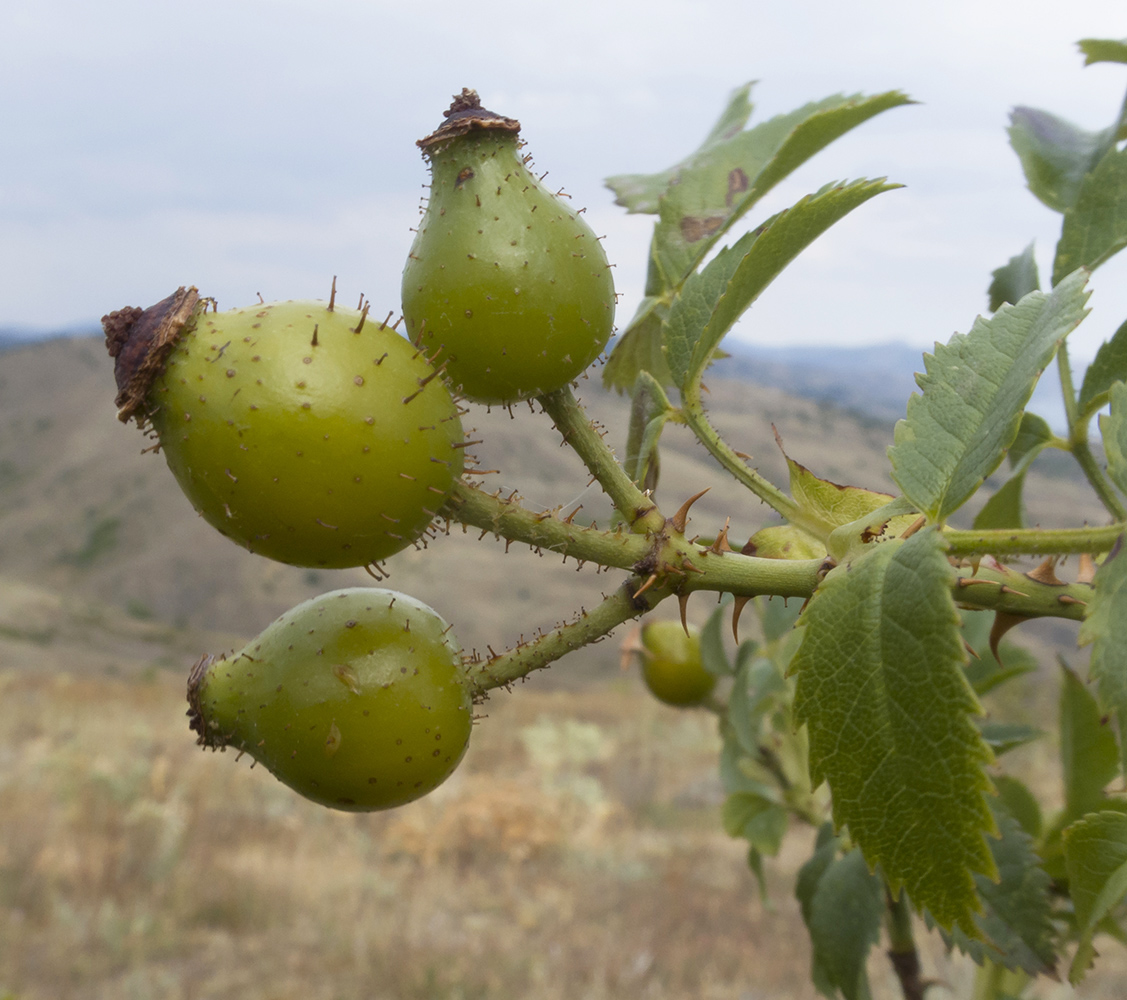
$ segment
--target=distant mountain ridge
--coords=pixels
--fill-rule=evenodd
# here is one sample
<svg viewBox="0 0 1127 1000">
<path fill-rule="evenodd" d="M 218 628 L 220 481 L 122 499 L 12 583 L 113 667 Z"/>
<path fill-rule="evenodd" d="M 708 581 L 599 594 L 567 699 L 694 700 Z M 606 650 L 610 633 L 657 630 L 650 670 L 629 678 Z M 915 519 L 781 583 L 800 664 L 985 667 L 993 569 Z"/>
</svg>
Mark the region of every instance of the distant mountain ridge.
<svg viewBox="0 0 1127 1000">
<path fill-rule="evenodd" d="M 15 348 L 61 338 L 71 338 L 99 337 L 103 334 L 98 324 L 76 324 L 78 325 L 57 330 L 47 331 L 37 328 L 17 326 L 0 326 L 0 353 Z"/>
<path fill-rule="evenodd" d="M 792 347 L 765 347 L 728 341 L 724 346 L 731 356 L 716 363 L 714 370 L 720 377 L 748 381 L 781 389 L 792 395 L 832 404 L 881 420 L 894 420 L 903 416 L 906 399 L 916 387 L 912 373 L 922 368 L 922 351 L 903 343 L 843 347 L 824 345 Z M 33 328 L 14 326 L 0 327 L 0 352 L 54 339 L 100 337 L 102 332 L 96 324 L 89 324 L 48 332 Z"/>
<path fill-rule="evenodd" d="M 726 341 L 724 348 L 730 356 L 717 362 L 713 368 L 721 376 L 775 387 L 791 395 L 827 403 L 878 419 L 894 421 L 904 416 L 907 398 L 918 389 L 913 374 L 923 369 L 922 350 L 902 342 L 850 347 L 823 345 L 766 347 Z"/>
</svg>

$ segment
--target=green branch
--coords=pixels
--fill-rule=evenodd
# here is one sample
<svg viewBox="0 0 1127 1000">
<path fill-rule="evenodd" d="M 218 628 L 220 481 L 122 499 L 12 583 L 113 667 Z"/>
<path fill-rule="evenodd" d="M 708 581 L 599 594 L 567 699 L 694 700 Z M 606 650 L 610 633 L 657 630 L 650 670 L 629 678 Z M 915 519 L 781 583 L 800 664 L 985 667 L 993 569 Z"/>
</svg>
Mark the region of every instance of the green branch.
<svg viewBox="0 0 1127 1000">
<path fill-rule="evenodd" d="M 642 536 L 624 531 L 607 531 L 571 524 L 552 513 L 534 513 L 515 500 L 485 493 L 461 480 L 438 516 L 514 541 L 519 541 L 534 548 L 555 552 L 582 562 L 594 562 L 603 566 L 630 570 L 650 552 L 650 543 Z"/>
<path fill-rule="evenodd" d="M 574 620 L 542 634 L 505 652 L 486 659 L 465 660 L 465 667 L 471 679 L 475 695 L 480 695 L 491 689 L 508 686 L 535 670 L 543 668 L 570 652 L 607 637 L 617 626 L 646 613 L 671 594 L 671 590 L 654 588 L 634 597 L 640 584 L 637 578 L 630 578 L 591 611 L 582 610 Z"/>
<path fill-rule="evenodd" d="M 699 382 L 683 393 L 681 412 L 685 422 L 692 430 L 698 439 L 724 468 L 760 499 L 793 524 L 804 527 L 801 510 L 798 505 L 773 484 L 748 466 L 711 425 L 701 403 Z"/>
<path fill-rule="evenodd" d="M 1104 507 L 1118 521 L 1127 521 L 1127 509 L 1120 500 L 1092 453 L 1087 436 L 1087 425 L 1084 424 L 1082 437 L 1075 435 L 1071 437 L 1069 448 Z"/>
<path fill-rule="evenodd" d="M 968 558 L 984 556 L 998 556 L 1096 554 L 1110 550 L 1115 541 L 1127 528 L 1121 519 L 1118 523 L 1105 526 L 1061 529 L 1019 529 L 965 530 L 948 528 L 944 530 L 944 540 L 952 556 Z"/>
<path fill-rule="evenodd" d="M 1127 509 L 1120 500 L 1092 453 L 1089 443 L 1089 426 L 1090 414 L 1080 413 L 1072 376 L 1066 342 L 1062 342 L 1058 348 L 1057 361 L 1068 428 L 1068 449 L 1073 455 L 1104 507 L 1118 521 L 1127 520 Z"/>
<path fill-rule="evenodd" d="M 552 419 L 567 445 L 573 449 L 610 498 L 616 508 L 635 532 L 644 533 L 661 529 L 665 521 L 653 502 L 630 478 L 572 393 L 569 385 L 560 390 L 538 397 L 541 406 Z"/>
</svg>

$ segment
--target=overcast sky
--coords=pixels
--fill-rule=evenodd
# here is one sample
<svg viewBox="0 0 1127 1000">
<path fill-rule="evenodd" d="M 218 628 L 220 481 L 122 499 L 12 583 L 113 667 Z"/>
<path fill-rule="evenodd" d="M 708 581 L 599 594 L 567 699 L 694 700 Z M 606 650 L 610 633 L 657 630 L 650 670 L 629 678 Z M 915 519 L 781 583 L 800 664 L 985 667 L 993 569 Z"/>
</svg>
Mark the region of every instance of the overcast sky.
<svg viewBox="0 0 1127 1000">
<path fill-rule="evenodd" d="M 943 4 L 676 0 L 570 0 L 566 3 L 343 0 L 16 0 L 6 5 L 0 33 L 0 324 L 50 329 L 94 322 L 110 308 L 151 304 L 182 284 L 195 284 L 227 309 L 264 298 L 326 298 L 334 273 L 345 300 L 371 297 L 374 312 L 398 312 L 400 275 L 428 175 L 414 142 L 437 125 L 452 93 L 470 85 L 494 111 L 519 118 L 536 166 L 583 205 L 616 266 L 622 326 L 640 297 L 651 219 L 624 214 L 601 183 L 606 175 L 664 169 L 696 147 L 734 88 L 754 78 L 755 121 L 833 93 L 903 89 L 923 104 L 888 111 L 812 160 L 774 193 L 752 222 L 832 180 L 885 176 L 908 186 L 865 204 L 803 255 L 740 324 L 738 337 L 762 343 L 869 343 L 900 339 L 924 348 L 968 326 L 984 305 L 989 272 L 1036 238 L 1042 274 L 1047 276 L 1060 219 L 1029 195 L 1003 130 L 1015 103 L 1043 107 L 1095 129 L 1112 120 L 1127 85 L 1127 66 L 1084 67 L 1074 44 L 1080 37 L 1127 37 L 1127 3 L 1117 0 L 945 0 Z M 1127 315 L 1127 265 L 1117 259 L 1094 276 L 1093 315 L 1075 337 L 1075 353 L 1087 356 Z"/>
</svg>

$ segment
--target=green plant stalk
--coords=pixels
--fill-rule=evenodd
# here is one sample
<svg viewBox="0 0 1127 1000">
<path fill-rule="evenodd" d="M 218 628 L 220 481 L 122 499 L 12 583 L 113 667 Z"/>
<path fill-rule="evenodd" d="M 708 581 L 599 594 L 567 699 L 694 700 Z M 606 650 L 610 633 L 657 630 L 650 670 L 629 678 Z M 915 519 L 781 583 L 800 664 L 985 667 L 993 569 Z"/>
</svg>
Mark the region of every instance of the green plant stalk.
<svg viewBox="0 0 1127 1000">
<path fill-rule="evenodd" d="M 1092 454 L 1089 442 L 1089 416 L 1079 412 L 1078 401 L 1073 382 L 1067 343 L 1061 342 L 1057 353 L 1058 369 L 1068 428 L 1068 447 L 1103 505 L 1117 521 L 1127 520 L 1127 509 L 1120 500 Z"/>
<path fill-rule="evenodd" d="M 956 582 L 953 597 L 958 604 L 978 610 L 990 610 L 1026 617 L 1056 617 L 1078 621 L 1083 620 L 1088 602 L 1093 594 L 1091 584 L 1055 584 L 1038 581 L 1019 571 L 1003 567 L 980 565 L 976 573 L 964 572 Z"/>
<path fill-rule="evenodd" d="M 468 484 L 463 480 L 457 484 L 439 516 L 539 549 L 558 553 L 564 557 L 572 557 L 580 561 L 591 561 L 603 566 L 630 570 L 650 552 L 651 544 L 645 537 L 623 531 L 606 531 L 568 523 L 554 514 L 535 513 L 522 506 L 519 502 L 486 493 Z"/>
<path fill-rule="evenodd" d="M 1061 340 L 1057 352 L 1057 362 L 1067 423 L 1071 432 L 1079 424 L 1078 401 L 1074 386 L 1068 352 L 1067 343 Z"/>
<path fill-rule="evenodd" d="M 686 423 L 705 447 L 722 466 L 761 500 L 793 524 L 804 528 L 820 538 L 821 534 L 818 524 L 807 525 L 798 505 L 773 484 L 748 466 L 711 425 L 700 401 L 700 390 L 698 382 L 683 393 L 681 412 Z"/>
<path fill-rule="evenodd" d="M 653 588 L 641 594 L 636 594 L 642 582 L 632 576 L 591 611 L 582 610 L 574 620 L 543 633 L 505 652 L 483 659 L 469 659 L 464 661 L 475 699 L 491 689 L 510 686 L 534 670 L 546 667 L 568 653 L 608 636 L 612 630 L 623 623 L 646 613 L 671 594 L 673 590 Z"/>
<path fill-rule="evenodd" d="M 1118 521 L 1127 520 L 1127 509 L 1121 501 L 1103 472 L 1091 451 L 1087 436 L 1087 426 L 1083 425 L 1083 438 L 1070 440 L 1070 450 L 1105 508 Z"/>
<path fill-rule="evenodd" d="M 958 557 L 1043 555 L 1092 554 L 1108 551 L 1127 527 L 1122 518 L 1116 523 L 1105 526 L 1059 529 L 996 529 L 982 530 L 944 529 L 943 538 L 951 555 Z"/>
<path fill-rule="evenodd" d="M 546 413 L 551 417 L 564 440 L 576 453 L 610 498 L 616 508 L 635 532 L 642 534 L 662 529 L 665 520 L 651 499 L 639 489 L 620 464 L 572 392 L 569 385 L 537 398 Z"/>
<path fill-rule="evenodd" d="M 727 593 L 743 597 L 766 595 L 804 599 L 811 597 L 830 565 L 824 559 L 792 560 L 765 558 L 703 548 L 679 536 L 658 535 L 645 537 L 624 531 L 606 531 L 569 524 L 557 517 L 531 512 L 515 501 L 491 495 L 460 481 L 440 515 L 456 522 L 568 558 L 637 573 L 642 584 L 651 573 L 656 575 L 654 590 L 687 594 L 699 591 Z M 1016 570 L 979 565 L 977 572 L 963 571 L 952 592 L 960 605 L 1032 617 L 1058 617 L 1080 621 L 1092 590 L 1088 584 L 1053 585 L 1037 581 Z M 1106 528 L 1064 529 L 1060 532 L 1020 531 L 946 531 L 955 555 L 1005 554 L 1007 538 L 1018 537 L 1011 551 L 1016 554 L 1044 551 L 1054 553 L 1108 550 L 1127 526 L 1120 524 Z"/>
</svg>

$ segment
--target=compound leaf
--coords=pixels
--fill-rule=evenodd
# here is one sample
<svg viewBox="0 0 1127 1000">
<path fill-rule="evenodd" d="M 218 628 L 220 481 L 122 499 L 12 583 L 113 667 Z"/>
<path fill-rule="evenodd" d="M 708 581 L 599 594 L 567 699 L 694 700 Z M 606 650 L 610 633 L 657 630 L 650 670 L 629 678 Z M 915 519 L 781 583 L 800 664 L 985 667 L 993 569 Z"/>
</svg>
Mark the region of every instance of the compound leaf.
<svg viewBox="0 0 1127 1000">
<path fill-rule="evenodd" d="M 742 131 L 750 118 L 754 105 L 749 98 L 753 83 L 748 83 L 732 91 L 726 108 L 701 145 L 694 153 L 671 168 L 654 174 L 628 174 L 609 177 L 604 182 L 616 194 L 615 203 L 626 208 L 629 213 L 658 213 L 660 199 L 678 175 L 704 160 L 711 149 L 731 139 Z"/>
<path fill-rule="evenodd" d="M 835 824 L 846 825 L 871 867 L 880 865 L 895 894 L 903 886 L 917 907 L 927 910 L 944 929 L 960 925 L 971 938 L 979 936 L 972 915 L 978 907 L 974 872 L 993 878 L 997 871 L 985 838 L 996 829 L 985 796 L 990 787 L 982 766 L 992 758 L 971 717 L 981 710 L 963 672 L 966 657 L 951 594 L 953 573 L 939 532 L 929 529 L 870 548 L 854 561 L 831 570 L 802 615 L 803 639 L 791 667 L 797 678 L 795 718 L 808 726 L 812 780 L 830 783 Z"/>
<path fill-rule="evenodd" d="M 1075 985 L 1084 977 L 1094 954 L 1091 943 L 1100 922 L 1122 899 L 1127 891 L 1127 816 L 1120 812 L 1104 811 L 1087 816 L 1068 827 L 1063 834 L 1065 862 L 1080 938 L 1078 949 L 1069 973 L 1069 979 Z"/>
<path fill-rule="evenodd" d="M 832 141 L 884 110 L 912 102 L 898 90 L 869 97 L 836 95 L 776 117 L 712 145 L 676 171 L 660 201 L 651 255 L 665 289 L 678 287 L 730 228 L 774 186 Z"/>
<path fill-rule="evenodd" d="M 760 294 L 805 247 L 845 215 L 875 195 L 899 186 L 879 180 L 861 180 L 843 185 L 829 185 L 778 214 L 719 253 L 701 272 L 690 275 L 672 305 L 665 333 L 666 358 L 674 384 L 683 389 L 700 376 L 723 337 Z"/>
<path fill-rule="evenodd" d="M 1077 202 L 1084 178 L 1100 161 L 1114 142 L 1116 128 L 1094 132 L 1083 129 L 1062 118 L 1042 110 L 1026 107 L 1016 107 L 1011 113 L 1011 124 L 1008 130 L 1012 147 L 1019 157 L 1030 191 L 1049 208 L 1063 213 Z"/>
<path fill-rule="evenodd" d="M 1066 210 L 1053 268 L 1053 283 L 1057 284 L 1078 268 L 1083 267 L 1093 270 L 1127 246 L 1127 150 L 1110 149 L 1090 173 L 1083 178 L 1075 203 Z"/>
<path fill-rule="evenodd" d="M 1040 289 L 1039 276 L 1034 253 L 1034 244 L 1031 242 L 1022 253 L 1013 257 L 1002 267 L 995 270 L 992 274 L 993 279 L 988 290 L 989 308 L 992 313 L 1005 304 L 1015 304 L 1028 293 Z"/>
<path fill-rule="evenodd" d="M 1127 774 L 1127 556 L 1123 556 L 1123 541 L 1122 537 L 1096 572 L 1094 591 L 1086 609 L 1086 616 L 1080 630 L 1080 643 L 1092 645 L 1089 669 L 1090 676 L 1098 685 L 1098 701 L 1104 710 L 1115 714 L 1120 736 L 1120 759 L 1123 770 Z"/>
<path fill-rule="evenodd" d="M 1079 409 L 1082 419 L 1086 419 L 1107 402 L 1107 394 L 1114 383 L 1127 380 L 1127 321 L 1116 330 L 1111 338 L 1100 346 L 1094 359 L 1086 370 L 1079 396 Z"/>
<path fill-rule="evenodd" d="M 916 374 L 921 393 L 909 398 L 906 418 L 897 423 L 889 454 L 895 479 L 905 495 L 933 520 L 942 522 L 965 502 L 999 464 L 1016 436 L 1024 408 L 1039 377 L 1065 336 L 1085 317 L 1087 274 L 1081 270 L 1060 283 L 1049 295 L 1034 291 L 1014 306 L 1003 306 L 991 319 L 978 318 L 968 334 L 956 334 L 946 346 L 937 345 L 934 355 L 924 355 L 926 374 Z"/>
</svg>

